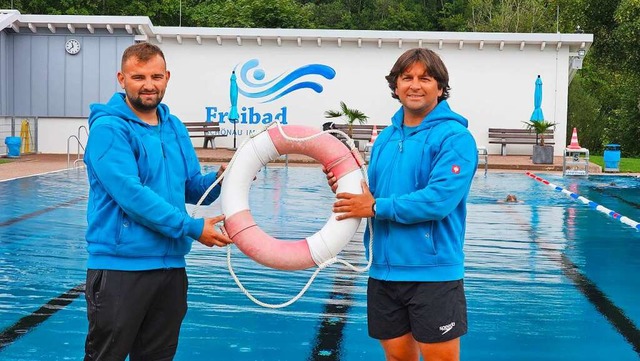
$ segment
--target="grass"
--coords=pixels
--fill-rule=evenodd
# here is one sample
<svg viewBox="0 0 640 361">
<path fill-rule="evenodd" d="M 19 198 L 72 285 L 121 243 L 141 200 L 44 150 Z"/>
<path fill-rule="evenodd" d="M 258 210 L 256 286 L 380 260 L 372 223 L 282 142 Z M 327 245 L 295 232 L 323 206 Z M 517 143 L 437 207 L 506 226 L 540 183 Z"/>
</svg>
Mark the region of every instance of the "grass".
<svg viewBox="0 0 640 361">
<path fill-rule="evenodd" d="M 0 158 L 0 164 L 12 162 L 10 161 L 12 160 Z"/>
<path fill-rule="evenodd" d="M 619 165 L 620 172 L 625 173 L 640 173 L 640 158 L 621 158 Z M 604 170 L 604 161 L 603 156 L 598 156 L 590 155 L 589 160 L 591 162 L 601 166 Z"/>
</svg>

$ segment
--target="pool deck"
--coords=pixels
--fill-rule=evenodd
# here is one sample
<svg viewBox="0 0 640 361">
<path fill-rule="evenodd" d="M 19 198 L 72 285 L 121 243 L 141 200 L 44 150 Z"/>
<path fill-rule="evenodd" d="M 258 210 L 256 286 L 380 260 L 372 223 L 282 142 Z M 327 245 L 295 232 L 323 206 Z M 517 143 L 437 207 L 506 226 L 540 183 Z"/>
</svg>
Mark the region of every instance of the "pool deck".
<svg viewBox="0 0 640 361">
<path fill-rule="evenodd" d="M 65 154 L 29 154 L 13 159 L 8 163 L 0 164 L 0 180 L 5 180 L 61 170 L 77 165 L 84 166 L 75 154 L 69 157 Z M 489 154 L 488 159 L 488 170 L 501 172 L 510 171 L 555 172 L 562 172 L 562 156 L 555 157 L 553 164 L 533 164 L 529 155 L 518 155 L 502 156 Z M 228 162 L 234 154 L 233 150 L 221 148 L 215 149 L 207 149 L 197 148 L 196 151 L 202 164 L 218 164 Z M 290 165 L 318 166 L 317 162 L 311 158 L 301 155 L 288 155 L 288 161 Z M 603 173 L 600 166 L 590 163 L 589 173 Z M 276 162 L 283 163 L 285 159 L 281 159 Z M 478 170 L 482 172 L 482 164 Z"/>
</svg>

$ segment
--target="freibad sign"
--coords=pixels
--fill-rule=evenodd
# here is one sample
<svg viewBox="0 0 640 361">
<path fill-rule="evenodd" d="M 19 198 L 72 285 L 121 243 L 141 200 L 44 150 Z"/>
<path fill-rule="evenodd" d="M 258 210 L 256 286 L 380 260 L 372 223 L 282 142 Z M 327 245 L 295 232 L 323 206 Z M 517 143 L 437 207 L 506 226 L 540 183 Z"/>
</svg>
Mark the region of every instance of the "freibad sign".
<svg viewBox="0 0 640 361">
<path fill-rule="evenodd" d="M 282 71 L 261 68 L 259 59 L 253 58 L 237 66 L 233 69 L 238 75 L 237 83 L 239 99 L 238 103 L 242 104 L 242 98 L 261 104 L 253 106 L 239 106 L 239 119 L 229 119 L 228 106 L 223 107 L 215 105 L 205 107 L 206 121 L 218 121 L 222 127 L 221 134 L 233 135 L 235 129 L 227 127 L 230 124 L 242 124 L 247 134 L 251 134 L 269 124 L 276 121 L 284 125 L 288 124 L 286 99 L 289 94 L 301 91 L 310 91 L 319 94 L 324 91 L 323 82 L 328 82 L 335 78 L 336 71 L 328 65 L 319 63 L 303 64 L 295 68 Z M 270 110 L 265 106 L 277 100 L 281 103 L 284 101 L 285 105 L 278 108 L 275 112 Z M 237 136 L 243 135 L 243 129 L 235 130 Z"/>
</svg>

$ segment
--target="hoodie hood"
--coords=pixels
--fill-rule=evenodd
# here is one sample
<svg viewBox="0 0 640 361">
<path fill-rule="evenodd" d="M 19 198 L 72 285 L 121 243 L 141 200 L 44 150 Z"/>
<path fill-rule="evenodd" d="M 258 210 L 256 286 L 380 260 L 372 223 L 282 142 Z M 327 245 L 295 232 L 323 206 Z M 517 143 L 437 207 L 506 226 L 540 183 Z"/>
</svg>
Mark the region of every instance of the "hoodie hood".
<svg viewBox="0 0 640 361">
<path fill-rule="evenodd" d="M 114 116 L 120 119 L 136 122 L 142 124 L 147 124 L 136 116 L 127 104 L 125 100 L 125 94 L 120 92 L 114 94 L 107 104 L 91 104 L 90 107 L 89 127 L 91 127 L 96 120 L 105 116 Z M 165 104 L 160 103 L 157 108 L 157 112 L 159 119 L 163 122 L 167 121 L 170 113 L 168 108 Z"/>
</svg>

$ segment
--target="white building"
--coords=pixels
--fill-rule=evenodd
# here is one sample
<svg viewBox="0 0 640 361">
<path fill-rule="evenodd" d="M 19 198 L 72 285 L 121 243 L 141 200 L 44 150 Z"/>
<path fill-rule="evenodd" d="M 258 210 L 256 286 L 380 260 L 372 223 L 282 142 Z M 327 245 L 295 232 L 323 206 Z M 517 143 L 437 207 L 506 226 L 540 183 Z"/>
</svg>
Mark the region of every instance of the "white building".
<svg viewBox="0 0 640 361">
<path fill-rule="evenodd" d="M 500 145 L 489 144 L 487 131 L 489 127 L 522 128 L 533 112 L 534 82 L 539 74 L 544 82 L 542 107 L 546 120 L 558 123 L 555 134 L 555 155 L 563 154 L 566 136 L 568 85 L 593 40 L 592 34 L 480 33 L 279 29 L 155 27 L 147 17 L 38 15 L 24 15 L 12 10 L 0 11 L 0 136 L 18 135 L 20 119 L 38 117 L 37 128 L 30 131 L 37 136 L 37 151 L 44 153 L 66 153 L 69 136 L 80 134 L 80 139 L 87 140 L 81 125 L 85 125 L 90 103 L 105 102 L 119 89 L 115 74 L 119 68 L 121 55 L 125 48 L 137 41 L 147 41 L 159 45 L 165 53 L 171 77 L 164 101 L 183 121 L 220 121 L 224 132 L 233 132 L 233 125 L 225 118 L 230 106 L 229 93 L 230 75 L 234 69 L 238 75 L 240 122 L 237 126 L 238 142 L 273 119 L 289 124 L 308 125 L 321 128 L 326 110 L 338 109 L 340 101 L 367 114 L 371 124 L 386 124 L 400 105 L 391 95 L 384 77 L 400 54 L 413 47 L 427 47 L 439 53 L 450 71 L 451 108 L 469 119 L 469 127 L 479 146 L 487 146 L 490 154 L 500 154 Z M 531 146 L 509 145 L 509 154 L 531 154 Z M 216 138 L 217 147 L 231 146 L 233 137 Z M 202 139 L 194 141 L 199 147 Z"/>
</svg>

